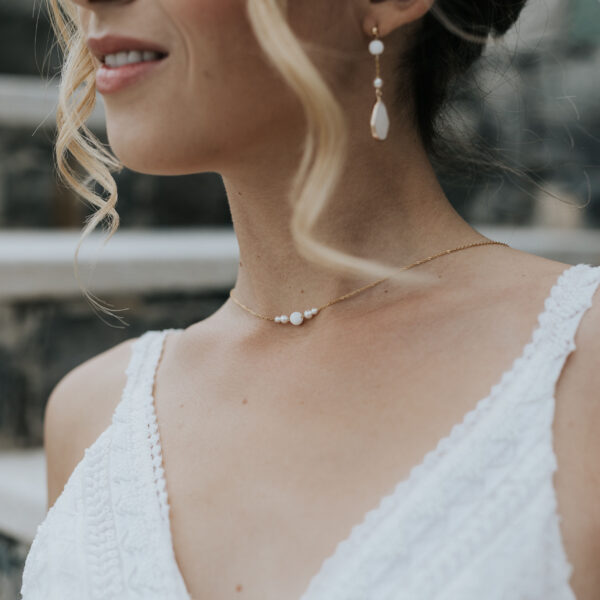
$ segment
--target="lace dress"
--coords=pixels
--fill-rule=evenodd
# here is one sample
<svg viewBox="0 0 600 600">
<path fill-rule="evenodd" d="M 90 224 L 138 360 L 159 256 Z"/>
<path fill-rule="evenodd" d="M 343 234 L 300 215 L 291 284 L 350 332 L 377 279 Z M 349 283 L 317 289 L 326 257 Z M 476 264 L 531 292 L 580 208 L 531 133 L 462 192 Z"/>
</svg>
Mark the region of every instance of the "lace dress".
<svg viewBox="0 0 600 600">
<path fill-rule="evenodd" d="M 562 543 L 553 478 L 557 466 L 552 431 L 555 403 L 555 386 L 568 355 L 575 349 L 574 337 L 583 314 L 589 308 L 600 281 L 600 269 L 583 263 L 566 268 L 552 287 L 529 342 L 485 398 L 481 399 L 395 488 L 357 523 L 313 576 L 301 600 L 574 600 L 569 581 L 572 571 Z M 133 342 L 124 391 L 109 426 L 86 451 L 39 527 L 26 559 L 21 592 L 21 600 L 187 600 L 191 598 L 175 558 L 170 528 L 168 499 L 152 391 L 155 373 L 166 334 L 177 329 L 149 330 Z"/>
</svg>

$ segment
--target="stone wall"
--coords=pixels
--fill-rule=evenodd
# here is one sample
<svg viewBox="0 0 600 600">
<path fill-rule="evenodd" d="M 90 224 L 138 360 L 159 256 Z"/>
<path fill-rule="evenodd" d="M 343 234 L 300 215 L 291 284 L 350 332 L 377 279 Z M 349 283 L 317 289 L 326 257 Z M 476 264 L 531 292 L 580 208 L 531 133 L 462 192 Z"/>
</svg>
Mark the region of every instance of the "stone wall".
<svg viewBox="0 0 600 600">
<path fill-rule="evenodd" d="M 171 327 L 185 327 L 210 315 L 226 300 L 226 293 L 192 293 L 174 292 L 112 297 L 105 294 L 101 295 L 103 303 L 128 309 L 124 316 L 129 326 L 117 328 L 113 320 L 110 327 L 95 314 L 85 300 L 74 298 L 66 300 L 43 299 L 0 304 L 0 448 L 37 446 L 42 444 L 42 420 L 44 407 L 49 394 L 60 378 L 77 365 L 124 340 L 139 335 L 149 329 L 161 329 Z"/>
</svg>

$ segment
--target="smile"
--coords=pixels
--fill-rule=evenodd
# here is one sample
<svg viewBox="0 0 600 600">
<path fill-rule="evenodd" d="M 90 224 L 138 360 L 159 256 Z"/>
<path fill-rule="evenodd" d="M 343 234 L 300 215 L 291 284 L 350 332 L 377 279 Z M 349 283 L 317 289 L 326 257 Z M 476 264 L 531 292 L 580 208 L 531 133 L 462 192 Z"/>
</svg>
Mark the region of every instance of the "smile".
<svg viewBox="0 0 600 600">
<path fill-rule="evenodd" d="M 167 55 L 151 51 L 125 51 L 107 55 L 96 72 L 96 89 L 103 94 L 113 93 L 140 81 L 143 77 L 151 72 L 164 62 Z"/>
</svg>

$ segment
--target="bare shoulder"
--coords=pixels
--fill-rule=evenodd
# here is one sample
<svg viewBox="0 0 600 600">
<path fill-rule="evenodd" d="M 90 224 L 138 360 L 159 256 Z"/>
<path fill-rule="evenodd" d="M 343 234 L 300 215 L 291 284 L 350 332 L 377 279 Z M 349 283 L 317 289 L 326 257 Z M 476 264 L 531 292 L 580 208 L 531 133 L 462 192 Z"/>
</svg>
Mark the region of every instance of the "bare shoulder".
<svg viewBox="0 0 600 600">
<path fill-rule="evenodd" d="M 558 466 L 554 481 L 556 489 L 563 538 L 567 555 L 574 568 L 571 585 L 577 598 L 588 599 L 600 597 L 600 573 L 597 568 L 600 533 L 600 449 L 600 344 L 600 284 L 591 296 L 591 303 L 581 317 L 574 338 L 574 349 L 567 357 L 555 389 L 554 442 Z"/>
<path fill-rule="evenodd" d="M 566 358 L 555 388 L 555 409 L 553 421 L 553 445 L 557 462 L 557 470 L 554 476 L 560 527 L 567 556 L 574 569 L 570 583 L 577 598 L 584 600 L 600 598 L 600 572 L 597 567 L 600 535 L 600 454 L 600 331 L 600 285 L 594 290 L 590 305 L 581 317 L 574 338 L 575 348 Z M 491 295 L 500 299 L 510 296 L 511 305 L 522 305 L 524 310 L 535 310 L 532 314 L 541 309 L 540 299 L 546 297 L 560 275 L 574 265 L 511 249 L 506 252 L 498 253 L 478 265 L 475 280 L 485 280 L 486 297 L 490 297 L 489 288 L 500 293 Z"/>
<path fill-rule="evenodd" d="M 575 349 L 568 357 L 558 382 L 556 392 L 556 401 L 557 423 L 563 423 L 565 428 L 565 439 L 569 431 L 572 436 L 572 448 L 578 451 L 578 469 L 584 477 L 585 485 L 594 486 L 588 490 L 594 496 L 596 533 L 600 535 L 600 504 L 596 503 L 600 492 L 600 427 L 600 285 L 598 285 L 591 298 L 591 303 L 581 317 L 573 340 Z"/>
<path fill-rule="evenodd" d="M 577 401 L 584 404 L 578 408 L 585 409 L 585 426 L 594 426 L 596 431 L 600 430 L 600 357 L 600 283 L 594 291 L 589 305 L 580 320 L 574 339 L 575 349 L 568 357 L 557 385 L 557 395 L 562 392 L 577 397 Z M 574 265 L 548 259 L 520 251 L 512 251 L 507 261 L 496 263 L 492 268 L 497 269 L 492 273 L 499 278 L 502 269 L 512 273 L 508 279 L 518 283 L 519 279 L 536 279 L 536 285 L 527 287 L 532 291 L 540 285 L 547 293 L 561 274 Z M 600 476 L 600 459 L 595 468 Z M 597 446 L 600 451 L 600 436 L 597 436 Z M 574 401 L 572 397 L 569 402 L 572 406 Z"/>
<path fill-rule="evenodd" d="M 600 429 L 600 284 L 597 284 L 592 296 L 590 305 L 586 309 L 579 322 L 574 339 L 574 350 L 569 356 L 557 385 L 557 404 L 562 400 L 564 405 L 570 405 L 575 408 L 569 422 L 573 425 L 577 424 L 578 432 L 578 444 L 583 444 L 581 449 L 586 451 L 581 455 L 582 465 L 591 477 L 589 483 L 596 485 L 595 494 L 596 499 L 600 493 L 600 437 L 598 433 Z M 600 534 L 600 509 L 597 513 L 597 530 Z"/>
<path fill-rule="evenodd" d="M 137 338 L 129 338 L 83 362 L 64 375 L 53 388 L 46 404 L 44 418 L 44 444 L 47 469 L 48 507 L 52 506 L 62 491 L 71 473 L 83 457 L 85 451 L 111 423 L 113 413 L 120 399 L 126 379 L 125 370 L 131 354 L 131 345 Z"/>
<path fill-rule="evenodd" d="M 584 401 L 586 409 L 586 423 L 591 424 L 587 419 L 594 417 L 595 426 L 600 427 L 600 396 L 598 392 L 600 385 L 600 282 L 592 293 L 591 301 L 581 318 L 574 337 L 575 348 L 566 361 L 558 383 L 558 391 L 568 389 L 570 393 L 577 392 L 576 396 Z M 522 273 L 530 273 L 539 279 L 541 285 L 548 289 L 548 283 L 556 280 L 559 275 L 573 265 L 543 258 L 523 252 L 518 252 L 517 263 Z M 600 435 L 598 445 L 600 450 Z"/>
</svg>

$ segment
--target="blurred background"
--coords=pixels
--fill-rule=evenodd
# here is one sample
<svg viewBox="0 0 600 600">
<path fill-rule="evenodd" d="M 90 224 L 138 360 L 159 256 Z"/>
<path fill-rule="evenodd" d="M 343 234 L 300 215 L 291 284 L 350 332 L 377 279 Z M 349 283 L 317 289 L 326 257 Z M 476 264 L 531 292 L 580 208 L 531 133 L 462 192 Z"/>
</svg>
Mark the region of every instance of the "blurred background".
<svg viewBox="0 0 600 600">
<path fill-rule="evenodd" d="M 121 228 L 102 250 L 103 232 L 88 239 L 80 252 L 81 276 L 91 291 L 115 309 L 128 308 L 120 314 L 130 326 L 124 327 L 112 319 L 102 320 L 82 297 L 73 274 L 73 254 L 89 208 L 55 179 L 52 151 L 60 58 L 41 0 L 0 0 L 0 600 L 15 600 L 19 595 L 23 562 L 36 529 L 46 512 L 46 478 L 43 450 L 43 411 L 51 389 L 70 369 L 123 340 L 153 329 L 187 326 L 212 314 L 225 300 L 237 274 L 238 252 L 221 178 L 215 173 L 158 178 L 125 170 L 117 177 Z M 484 235 L 525 251 L 569 263 L 600 264 L 600 3 L 596 0 L 531 0 L 516 27 L 501 42 L 489 46 L 473 77 L 456 97 L 456 110 L 471 136 L 497 149 L 506 163 L 524 170 L 525 178 L 502 172 L 463 169 L 461 176 L 440 171 L 440 180 L 456 209 Z M 100 94 L 89 126 L 105 143 L 102 98 Z M 99 261 L 90 279 L 89 264 Z"/>
</svg>

